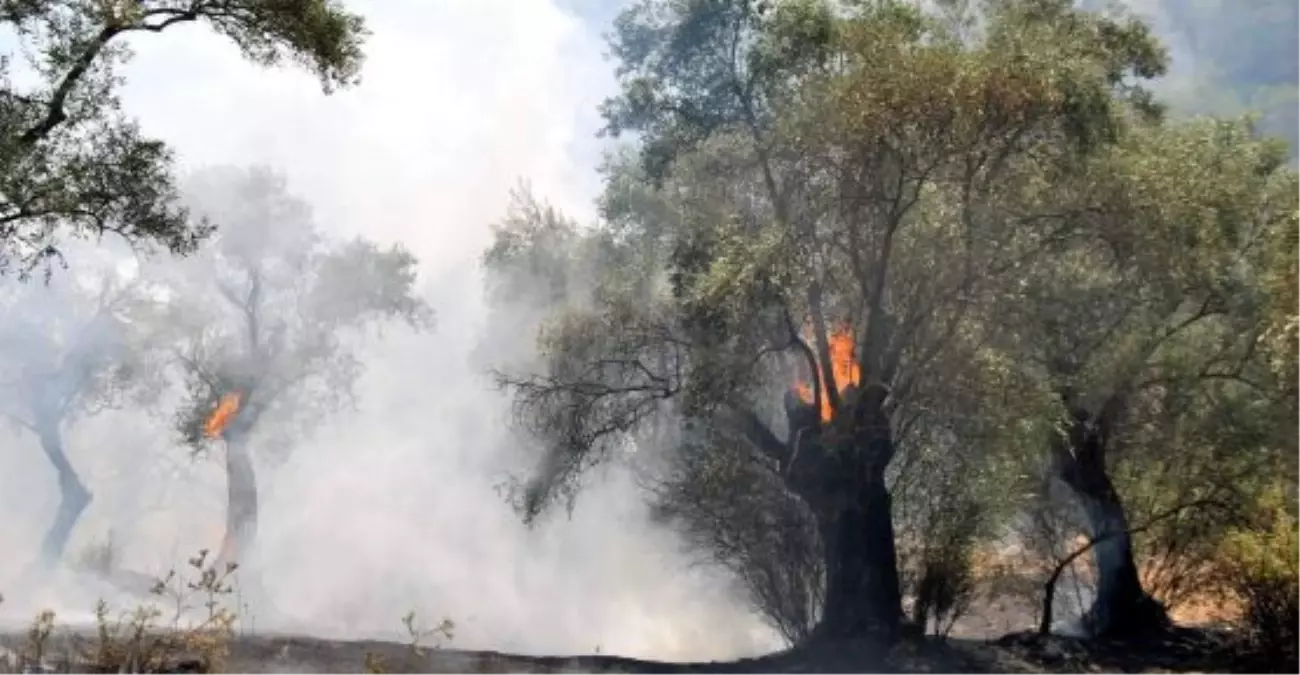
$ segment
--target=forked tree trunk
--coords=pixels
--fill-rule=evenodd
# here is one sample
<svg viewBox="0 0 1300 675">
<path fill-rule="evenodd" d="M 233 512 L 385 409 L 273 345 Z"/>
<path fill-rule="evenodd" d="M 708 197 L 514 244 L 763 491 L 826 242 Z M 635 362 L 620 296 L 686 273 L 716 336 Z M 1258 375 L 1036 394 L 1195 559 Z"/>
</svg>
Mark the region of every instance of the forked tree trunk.
<svg viewBox="0 0 1300 675">
<path fill-rule="evenodd" d="M 1094 422 L 1083 411 L 1075 411 L 1075 423 L 1069 438 L 1069 452 L 1058 456 L 1060 477 L 1080 501 L 1089 525 L 1091 538 L 1097 542 L 1091 549 L 1098 573 L 1093 604 L 1084 615 L 1084 624 L 1089 633 L 1096 636 L 1128 635 L 1164 628 L 1169 620 L 1164 608 L 1143 590 L 1135 560 L 1129 526 L 1123 504 L 1107 472 L 1105 457 L 1110 430 L 1104 417 Z"/>
<path fill-rule="evenodd" d="M 47 564 L 57 562 L 62 559 L 73 531 L 80 517 L 91 502 L 92 496 L 70 463 L 65 452 L 60 426 L 56 421 L 49 421 L 38 424 L 39 439 L 43 452 L 56 472 L 60 493 L 60 503 L 54 519 L 47 531 L 41 546 L 41 557 Z"/>
<path fill-rule="evenodd" d="M 226 467 L 228 492 L 225 533 L 216 562 L 222 565 L 233 562 L 239 562 L 249 551 L 256 537 L 258 514 L 258 496 L 255 470 L 244 436 L 240 434 L 228 439 L 226 446 Z"/>
</svg>

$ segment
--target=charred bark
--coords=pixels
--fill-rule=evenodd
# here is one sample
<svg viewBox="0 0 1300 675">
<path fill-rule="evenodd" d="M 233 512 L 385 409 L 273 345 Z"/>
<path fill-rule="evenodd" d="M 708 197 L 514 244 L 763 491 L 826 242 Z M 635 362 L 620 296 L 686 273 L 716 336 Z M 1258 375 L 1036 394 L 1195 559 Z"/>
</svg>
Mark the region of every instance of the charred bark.
<svg viewBox="0 0 1300 675">
<path fill-rule="evenodd" d="M 806 427 L 800 436 L 800 447 L 787 474 L 791 488 L 805 500 L 817 518 L 823 547 L 826 582 L 823 614 L 813 634 L 814 639 L 872 638 L 891 642 L 901 635 L 902 611 L 890 498 L 883 475 L 894 451 L 892 432 L 883 406 L 885 395 L 883 387 L 868 387 L 860 397 L 851 390 L 844 395 L 845 414 L 829 425 Z M 816 420 L 816 411 L 807 405 L 789 411 L 791 425 Z"/>
<path fill-rule="evenodd" d="M 1119 401 L 1113 398 L 1096 417 L 1079 408 L 1071 410 L 1072 422 L 1064 448 L 1059 442 L 1056 454 L 1058 476 L 1080 501 L 1091 531 L 1092 553 L 1098 574 L 1093 604 L 1084 615 L 1084 627 L 1094 636 L 1130 635 L 1162 629 L 1168 625 L 1168 617 L 1162 605 L 1146 593 L 1141 583 L 1134 556 L 1131 533 L 1123 503 L 1109 476 L 1106 465 L 1106 454 Z"/>
<path fill-rule="evenodd" d="M 896 639 L 900 635 L 902 613 L 889 496 L 883 481 L 871 479 L 860 484 L 857 498 L 834 512 L 821 514 L 820 519 L 827 572 L 827 584 L 823 615 L 815 633 L 816 637 L 836 639 L 868 636 L 888 640 Z"/>
<path fill-rule="evenodd" d="M 63 556 L 72 533 L 80 517 L 91 502 L 92 496 L 79 477 L 66 455 L 60 425 L 54 421 L 38 423 L 37 430 L 42 450 L 56 472 L 60 493 L 60 503 L 54 520 L 48 529 L 41 546 L 41 556 L 48 563 L 58 562 Z"/>
<path fill-rule="evenodd" d="M 238 562 L 241 557 L 247 554 L 255 539 L 258 519 L 258 495 L 255 469 L 246 442 L 241 434 L 228 440 L 225 460 L 228 488 L 225 534 L 217 560 L 218 564 Z"/>
</svg>

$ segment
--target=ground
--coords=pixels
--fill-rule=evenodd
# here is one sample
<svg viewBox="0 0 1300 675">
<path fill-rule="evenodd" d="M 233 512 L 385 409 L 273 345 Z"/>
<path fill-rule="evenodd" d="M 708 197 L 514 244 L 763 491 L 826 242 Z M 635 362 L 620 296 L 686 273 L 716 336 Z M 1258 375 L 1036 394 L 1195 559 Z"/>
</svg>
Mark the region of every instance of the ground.
<svg viewBox="0 0 1300 675">
<path fill-rule="evenodd" d="M 242 636 L 233 643 L 224 672 L 264 673 L 425 672 L 493 673 L 508 672 L 541 673 L 584 672 L 625 673 L 872 672 L 1021 673 L 1119 672 L 1134 673 L 1212 672 L 1259 672 L 1261 666 L 1234 660 L 1229 649 L 1230 635 L 1218 630 L 1177 628 L 1161 639 L 1138 644 L 1118 642 L 1089 643 L 1065 637 L 1042 638 L 1028 633 L 1013 634 L 991 641 L 962 638 L 943 641 L 932 638 L 911 641 L 887 650 L 861 644 L 822 645 L 814 649 L 799 649 L 758 658 L 706 663 L 668 663 L 607 656 L 525 656 L 488 651 L 418 648 L 397 642 L 343 641 L 284 636 Z M 0 644 L 19 650 L 27 636 L 12 634 L 0 637 Z M 179 660 L 170 672 L 194 672 L 196 664 Z"/>
</svg>

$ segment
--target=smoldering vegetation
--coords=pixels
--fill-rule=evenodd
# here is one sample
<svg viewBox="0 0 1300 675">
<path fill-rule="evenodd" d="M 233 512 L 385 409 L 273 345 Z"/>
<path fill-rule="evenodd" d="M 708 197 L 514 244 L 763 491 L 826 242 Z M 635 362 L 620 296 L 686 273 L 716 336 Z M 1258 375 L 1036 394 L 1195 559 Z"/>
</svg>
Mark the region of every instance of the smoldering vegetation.
<svg viewBox="0 0 1300 675">
<path fill-rule="evenodd" d="M 6 390 L 6 418 L 11 424 L 4 480 L 3 612 L 8 626 L 24 625 L 41 609 L 54 609 L 65 622 L 88 622 L 97 599 L 125 609 L 147 599 L 152 582 L 202 548 L 219 554 L 241 497 L 229 498 L 239 470 L 227 464 L 230 442 L 244 442 L 254 471 L 256 538 L 242 541 L 236 580 L 244 629 L 352 638 L 403 636 L 401 616 L 412 609 L 428 620 L 453 618 L 458 646 L 541 652 L 609 651 L 640 656 L 721 657 L 766 651 L 773 643 L 765 630 L 734 602 L 718 575 L 691 568 L 666 531 L 650 525 L 627 471 L 617 471 L 573 517 L 527 529 L 512 510 L 501 488 L 534 460 L 511 428 L 508 405 L 487 379 L 487 368 L 504 360 L 528 364 L 532 348 L 523 311 L 488 326 L 472 268 L 421 283 L 409 253 L 323 233 L 282 177 L 264 168 L 221 167 L 195 174 L 185 182 L 185 202 L 219 228 L 202 251 L 183 259 L 135 256 L 107 245 L 68 246 L 66 264 L 47 283 L 4 279 L 4 376 L 21 386 Z M 246 391 L 236 422 L 250 427 L 213 441 L 199 430 L 229 391 Z"/>
<path fill-rule="evenodd" d="M 157 601 L 204 625 L 202 596 L 218 586 L 235 634 L 269 655 L 281 634 L 345 640 L 433 639 L 460 648 L 551 654 L 599 653 L 677 661 L 736 658 L 855 645 L 851 663 L 880 669 L 898 644 L 953 668 L 997 668 L 925 650 L 1008 634 L 996 649 L 1066 670 L 1123 652 L 1167 654 L 1189 669 L 1243 654 L 1270 668 L 1295 657 L 1284 629 L 1293 613 L 1295 344 L 1295 68 L 1275 55 L 1294 40 L 1294 7 L 1262 2 L 1227 23 L 1228 3 L 1127 2 L 1121 7 L 1050 1 L 894 3 L 748 2 L 676 3 L 648 0 L 623 6 L 569 2 L 608 35 L 616 76 L 602 107 L 583 112 L 584 133 L 605 124 L 604 163 L 575 182 L 597 184 L 594 218 L 550 202 L 556 176 L 504 193 L 469 188 L 441 213 L 494 214 L 439 225 L 352 222 L 306 158 L 289 172 L 256 163 L 178 167 L 117 111 L 113 71 L 87 70 L 71 123 L 49 114 L 64 70 L 1 102 L 4 236 L 0 286 L 0 630 L 24 631 L 45 609 L 79 629 L 95 626 L 97 600 L 119 612 Z M 211 23 L 259 63 L 295 56 L 330 89 L 352 87 L 361 67 L 360 16 L 333 13 Z M 59 42 L 85 26 L 33 10 L 2 19 L 36 31 L 57 67 Z M 423 174 L 386 167 L 367 179 L 382 196 Z M 153 15 L 90 17 L 149 33 Z M 79 135 L 96 123 L 119 134 L 102 148 Z M 356 212 L 410 214 L 381 198 Z M 496 93 L 493 117 L 510 122 L 510 98 Z M 466 172 L 491 163 L 464 148 Z M 399 148 L 381 123 L 365 133 Z M 1256 50 L 1229 50 L 1261 30 Z"/>
</svg>

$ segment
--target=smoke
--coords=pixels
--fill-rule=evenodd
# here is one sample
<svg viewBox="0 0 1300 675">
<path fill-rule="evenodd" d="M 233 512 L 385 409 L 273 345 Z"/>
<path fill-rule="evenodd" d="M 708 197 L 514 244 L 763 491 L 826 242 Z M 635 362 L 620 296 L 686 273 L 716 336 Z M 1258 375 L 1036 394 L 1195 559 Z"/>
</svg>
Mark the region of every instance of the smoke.
<svg viewBox="0 0 1300 675">
<path fill-rule="evenodd" d="M 1177 115 L 1238 115 L 1249 111 L 1258 114 L 1261 131 L 1288 141 L 1293 159 L 1299 149 L 1297 142 L 1297 29 L 1300 25 L 1300 9 L 1290 0 L 1257 0 L 1246 4 L 1224 0 L 1122 0 L 1118 3 L 1152 25 L 1171 55 L 1170 73 L 1157 84 L 1156 90 Z M 1086 0 L 1092 4 L 1105 5 L 1101 1 Z"/>
<path fill-rule="evenodd" d="M 289 191 L 312 205 L 317 225 L 337 236 L 363 235 L 382 244 L 401 242 L 421 259 L 420 291 L 437 313 L 437 326 L 426 334 L 395 327 L 365 351 L 356 411 L 346 409 L 314 431 L 282 466 L 259 465 L 262 502 L 257 559 L 273 608 L 253 608 L 246 619 L 254 628 L 342 637 L 402 635 L 401 616 L 412 610 L 430 625 L 447 616 L 457 623 L 454 646 L 545 653 L 600 652 L 673 659 L 727 658 L 771 650 L 776 639 L 731 598 L 727 582 L 691 565 L 668 533 L 649 525 L 641 497 L 624 471 L 595 475 L 570 520 L 562 512 L 529 531 L 495 488 L 508 476 L 532 466 L 509 429 L 508 400 L 488 386 L 481 344 L 525 350 L 532 336 L 488 336 L 478 257 L 490 239 L 489 224 L 503 216 L 509 191 L 521 177 L 563 210 L 589 222 L 597 187 L 596 104 L 613 87 L 598 28 L 546 2 L 385 0 L 358 4 L 373 31 L 363 83 L 327 98 L 310 76 L 293 70 L 264 71 L 241 61 L 234 47 L 194 26 L 136 40 L 123 103 L 148 130 L 176 148 L 182 174 L 211 165 L 270 165 L 287 176 Z M 68 428 L 68 454 L 95 497 L 73 534 L 68 559 L 112 534 L 120 568 L 159 575 L 203 547 L 215 549 L 222 533 L 225 475 L 212 459 L 193 460 L 176 444 L 165 399 L 151 412 L 129 406 L 88 418 Z M 87 619 L 97 597 L 126 601 L 83 575 L 64 573 L 38 590 L 18 577 L 32 560 L 59 500 L 55 476 L 31 433 L 4 430 L 0 471 L 0 590 L 8 597 L 0 612 L 5 621 L 25 621 L 45 606 L 72 622 Z"/>
<path fill-rule="evenodd" d="M 454 646 L 549 653 L 601 652 L 668 659 L 728 658 L 770 650 L 777 638 L 735 600 L 726 581 L 690 565 L 669 533 L 649 525 L 642 498 L 625 471 L 594 473 L 570 520 L 560 513 L 532 530 L 524 528 L 494 487 L 531 464 L 509 428 L 508 401 L 488 386 L 481 346 L 526 351 L 531 335 L 489 335 L 478 260 L 518 178 L 528 178 L 536 193 L 584 222 L 593 219 L 599 154 L 597 104 L 614 86 L 601 39 L 615 3 L 590 0 L 357 0 L 373 31 L 362 85 L 325 98 L 311 76 L 295 70 L 266 71 L 241 61 L 234 46 L 192 25 L 134 39 L 136 59 L 126 70 L 125 108 L 177 151 L 182 173 L 213 165 L 269 165 L 286 174 L 290 191 L 312 205 L 317 224 L 336 235 L 404 243 L 421 261 L 420 291 L 439 315 L 434 331 L 419 334 L 396 328 L 367 350 L 356 410 L 345 410 L 316 430 L 286 463 L 260 472 L 263 500 L 258 557 L 276 612 L 247 617 L 255 628 L 351 637 L 400 635 L 402 615 L 411 610 L 430 623 L 447 616 L 458 623 Z M 111 534 L 123 568 L 158 575 L 201 548 L 216 548 L 223 529 L 224 474 L 212 460 L 191 460 L 170 432 L 165 394 L 154 413 L 130 405 L 82 420 L 67 431 L 68 454 L 95 497 L 73 535 L 68 557 Z M 59 502 L 55 476 L 30 432 L 0 426 L 0 593 L 0 621 L 25 621 L 44 606 L 79 621 L 109 589 L 77 575 L 40 589 L 17 587 Z M 4 345 L 2 359 L 18 362 L 29 356 L 22 346 Z M 1174 58 L 1195 61 L 1189 41 L 1176 44 Z M 107 329 L 91 337 L 109 346 L 117 338 Z"/>
</svg>

